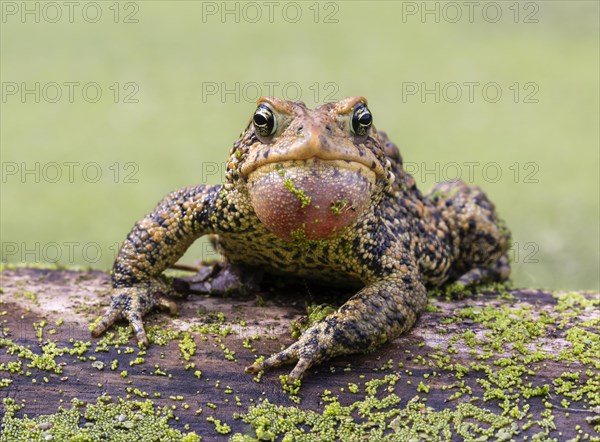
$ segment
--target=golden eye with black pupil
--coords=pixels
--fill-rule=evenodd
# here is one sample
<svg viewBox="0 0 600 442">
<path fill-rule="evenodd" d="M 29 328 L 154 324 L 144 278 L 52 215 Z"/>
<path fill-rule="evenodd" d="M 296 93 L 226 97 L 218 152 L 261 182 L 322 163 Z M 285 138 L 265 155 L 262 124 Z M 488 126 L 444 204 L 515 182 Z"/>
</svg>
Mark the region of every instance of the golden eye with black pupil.
<svg viewBox="0 0 600 442">
<path fill-rule="evenodd" d="M 253 124 L 258 135 L 263 137 L 267 137 L 275 133 L 277 127 L 276 120 L 274 114 L 272 110 L 269 106 L 265 104 L 261 104 L 257 108 L 253 117 Z"/>
<path fill-rule="evenodd" d="M 362 136 L 366 135 L 372 124 L 372 115 L 370 111 L 365 104 L 360 104 L 355 107 L 351 123 L 352 131 L 358 136 Z"/>
</svg>

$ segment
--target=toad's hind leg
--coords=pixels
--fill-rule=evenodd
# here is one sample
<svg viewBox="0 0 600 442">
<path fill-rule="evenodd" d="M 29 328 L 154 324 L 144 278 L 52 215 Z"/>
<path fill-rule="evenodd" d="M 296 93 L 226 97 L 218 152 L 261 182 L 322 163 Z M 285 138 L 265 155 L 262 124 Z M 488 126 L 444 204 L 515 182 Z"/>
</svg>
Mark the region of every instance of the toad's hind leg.
<svg viewBox="0 0 600 442">
<path fill-rule="evenodd" d="M 427 304 L 426 290 L 414 266 L 402 270 L 384 277 L 363 288 L 335 312 L 316 322 L 302 334 L 299 340 L 286 349 L 265 360 L 257 361 L 245 370 L 252 372 L 273 368 L 291 361 L 298 361 L 288 380 L 300 379 L 309 368 L 335 356 L 366 351 L 394 338 L 410 328 Z"/>
<path fill-rule="evenodd" d="M 452 267 L 448 278 L 457 285 L 466 287 L 488 282 L 500 282 L 508 279 L 510 272 L 509 260 L 507 254 L 510 244 L 510 233 L 505 224 L 498 216 L 494 206 L 480 188 L 476 186 L 469 186 L 460 181 L 440 183 L 436 185 L 431 193 L 426 196 L 426 201 L 431 205 L 442 221 L 440 225 L 441 230 L 447 229 L 446 238 L 451 257 Z"/>
</svg>

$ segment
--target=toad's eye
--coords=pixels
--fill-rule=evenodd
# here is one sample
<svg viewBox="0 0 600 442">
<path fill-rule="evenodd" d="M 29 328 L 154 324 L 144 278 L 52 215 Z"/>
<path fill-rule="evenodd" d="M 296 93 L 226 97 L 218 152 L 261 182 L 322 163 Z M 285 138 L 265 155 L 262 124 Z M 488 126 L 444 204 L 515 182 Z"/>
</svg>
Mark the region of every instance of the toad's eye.
<svg viewBox="0 0 600 442">
<path fill-rule="evenodd" d="M 360 104 L 355 107 L 351 122 L 352 130 L 357 136 L 362 136 L 366 135 L 372 124 L 372 115 L 370 111 L 365 104 Z"/>
<path fill-rule="evenodd" d="M 266 104 L 261 104 L 257 108 L 253 117 L 253 124 L 258 134 L 263 137 L 268 137 L 275 133 L 277 126 L 275 116 L 272 109 Z"/>
</svg>

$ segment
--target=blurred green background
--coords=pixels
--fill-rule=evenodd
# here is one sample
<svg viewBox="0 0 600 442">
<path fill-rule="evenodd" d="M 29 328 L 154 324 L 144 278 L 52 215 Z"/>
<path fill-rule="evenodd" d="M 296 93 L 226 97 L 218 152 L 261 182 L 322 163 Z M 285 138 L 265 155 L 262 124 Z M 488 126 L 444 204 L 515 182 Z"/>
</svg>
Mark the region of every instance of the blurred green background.
<svg viewBox="0 0 600 442">
<path fill-rule="evenodd" d="M 367 96 L 377 127 L 388 132 L 424 190 L 435 181 L 459 176 L 485 189 L 514 233 L 513 278 L 518 286 L 583 289 L 599 289 L 599 3 L 584 1 L 474 3 L 472 10 L 462 2 L 276 2 L 271 11 L 265 3 L 147 1 L 98 3 L 74 2 L 73 10 L 59 1 L 60 9 L 43 2 L 2 2 L 1 59 L 2 98 L 1 109 L 1 233 L 3 261 L 55 261 L 109 269 L 117 248 L 135 221 L 151 210 L 161 197 L 180 186 L 220 182 L 228 150 L 253 113 L 256 93 L 301 99 L 310 105 L 355 94 Z M 188 262 L 207 255 L 206 244 L 198 241 L 182 260 Z"/>
</svg>

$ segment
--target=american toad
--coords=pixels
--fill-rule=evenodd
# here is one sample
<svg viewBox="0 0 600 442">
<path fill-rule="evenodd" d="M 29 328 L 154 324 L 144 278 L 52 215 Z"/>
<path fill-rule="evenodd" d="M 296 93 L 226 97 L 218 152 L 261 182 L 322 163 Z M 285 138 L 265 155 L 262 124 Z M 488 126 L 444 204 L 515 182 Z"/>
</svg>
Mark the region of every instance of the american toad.
<svg viewBox="0 0 600 442">
<path fill-rule="evenodd" d="M 398 148 L 373 126 L 372 115 L 363 97 L 352 97 L 311 110 L 301 103 L 261 97 L 252 119 L 230 151 L 225 184 L 187 187 L 167 195 L 153 211 L 135 225 L 124 242 L 112 269 L 112 304 L 92 333 L 97 337 L 122 316 L 131 323 L 139 343 L 148 344 L 141 318 L 157 305 L 175 312 L 175 303 L 165 296 L 174 292 L 160 276 L 165 269 L 174 264 L 197 238 L 211 234 L 226 263 L 218 272 L 206 275 L 206 291 L 223 292 L 243 286 L 244 273 L 261 270 L 273 275 L 287 275 L 339 285 L 356 287 L 357 293 L 333 313 L 309 327 L 295 343 L 274 356 L 247 368 L 254 372 L 297 360 L 289 379 L 298 379 L 313 365 L 338 355 L 364 351 L 392 339 L 410 328 L 427 304 L 426 288 L 439 286 L 448 280 L 466 286 L 486 281 L 506 281 L 510 272 L 507 254 L 511 235 L 498 218 L 493 205 L 479 188 L 456 182 L 441 183 L 425 196 L 417 189 L 414 178 L 405 172 Z"/>
</svg>

